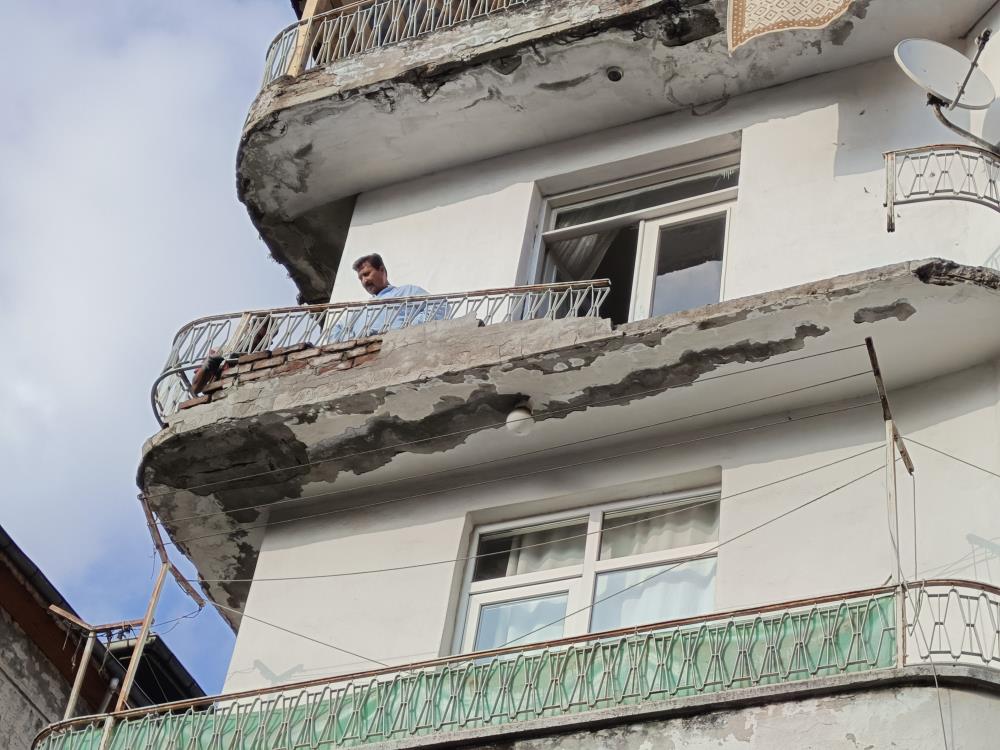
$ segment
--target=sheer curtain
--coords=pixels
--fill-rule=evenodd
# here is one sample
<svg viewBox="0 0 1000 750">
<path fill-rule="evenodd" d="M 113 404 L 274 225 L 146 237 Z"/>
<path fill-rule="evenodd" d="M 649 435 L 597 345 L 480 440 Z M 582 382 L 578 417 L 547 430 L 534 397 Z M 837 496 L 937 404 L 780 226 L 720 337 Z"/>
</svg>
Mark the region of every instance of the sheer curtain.
<svg viewBox="0 0 1000 750">
<path fill-rule="evenodd" d="M 610 572 L 598 575 L 595 590 L 595 603 L 592 610 L 590 632 L 601 631 L 699 615 L 711 611 L 714 605 L 714 582 L 716 571 L 716 558 L 709 558 L 635 569 Z"/>
<path fill-rule="evenodd" d="M 600 559 L 609 559 L 649 552 L 660 551 L 713 541 L 718 538 L 719 500 L 711 501 L 703 500 L 688 506 L 666 506 L 605 516 L 601 544 Z"/>
<path fill-rule="evenodd" d="M 564 632 L 564 623 L 562 619 L 566 614 L 568 595 L 563 593 L 553 595 L 483 606 L 481 610 L 474 646 L 476 651 L 501 647 L 518 638 L 515 646 L 560 638 Z"/>
</svg>

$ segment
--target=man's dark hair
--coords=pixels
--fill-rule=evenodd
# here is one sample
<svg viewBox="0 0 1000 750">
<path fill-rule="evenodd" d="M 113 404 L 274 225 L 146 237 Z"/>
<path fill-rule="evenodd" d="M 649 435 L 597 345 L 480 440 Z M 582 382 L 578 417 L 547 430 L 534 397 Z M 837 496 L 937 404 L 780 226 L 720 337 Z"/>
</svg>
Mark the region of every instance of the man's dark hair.
<svg viewBox="0 0 1000 750">
<path fill-rule="evenodd" d="M 385 267 L 382 257 L 377 253 L 372 253 L 358 258 L 352 265 L 352 269 L 357 273 L 364 264 L 369 264 L 376 270 L 381 270 Z"/>
</svg>

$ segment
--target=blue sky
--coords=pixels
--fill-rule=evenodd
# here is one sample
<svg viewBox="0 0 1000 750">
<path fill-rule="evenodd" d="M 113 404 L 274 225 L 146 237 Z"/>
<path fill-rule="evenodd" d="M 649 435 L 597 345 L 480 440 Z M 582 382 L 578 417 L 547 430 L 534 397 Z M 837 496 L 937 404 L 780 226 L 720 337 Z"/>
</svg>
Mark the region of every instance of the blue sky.
<svg viewBox="0 0 1000 750">
<path fill-rule="evenodd" d="M 235 194 L 235 154 L 241 125 L 258 86 L 267 44 L 279 29 L 293 20 L 288 0 L 49 0 L 47 3 L 0 2 L 0 26 L 6 33 L 0 52 L 0 101 L 0 324 L 4 333 L 5 376 L 0 383 L 0 463 L 6 486 L 0 498 L 0 522 L 86 620 L 99 621 L 141 617 L 152 583 L 152 549 L 136 497 L 135 474 L 143 441 L 157 429 L 149 404 L 149 388 L 168 352 L 173 332 L 189 319 L 216 312 L 294 304 L 295 290 L 281 267 L 271 261 Z M 213 609 L 176 625 L 165 638 L 209 693 L 220 690 L 234 638 Z M 163 597 L 161 620 L 191 612 L 193 604 L 171 583 Z"/>
</svg>

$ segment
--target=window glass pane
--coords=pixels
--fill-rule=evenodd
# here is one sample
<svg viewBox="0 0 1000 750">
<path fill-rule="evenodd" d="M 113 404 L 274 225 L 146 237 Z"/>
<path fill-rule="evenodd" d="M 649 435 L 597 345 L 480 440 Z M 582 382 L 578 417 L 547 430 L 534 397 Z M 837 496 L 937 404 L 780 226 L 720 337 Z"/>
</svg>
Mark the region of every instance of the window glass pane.
<svg viewBox="0 0 1000 750">
<path fill-rule="evenodd" d="M 473 575 L 473 582 L 559 568 L 582 562 L 586 542 L 587 520 L 574 519 L 555 525 L 539 526 L 482 536 L 479 541 Z"/>
<path fill-rule="evenodd" d="M 522 645 L 560 638 L 564 631 L 564 618 L 566 614 L 568 593 L 552 595 L 488 605 L 481 608 L 474 646 L 474 650 L 478 651 L 501 647 L 517 639 L 512 645 Z"/>
<path fill-rule="evenodd" d="M 652 508 L 648 507 L 604 515 L 600 549 L 600 559 L 609 559 L 649 552 L 661 551 L 718 540 L 719 504 L 718 498 L 710 502 L 703 498 L 688 505 L 663 505 Z"/>
<path fill-rule="evenodd" d="M 684 562 L 604 573 L 597 576 L 595 591 L 595 603 L 592 610 L 590 631 L 595 632 L 693 616 L 710 612 L 714 605 L 714 580 L 716 572 L 716 558 L 708 558 Z"/>
<path fill-rule="evenodd" d="M 580 208 L 569 208 L 560 210 L 557 214 L 554 228 L 558 229 L 582 224 L 674 202 L 684 199 L 737 186 L 739 174 L 738 168 L 733 167 L 706 174 L 698 175 L 664 184 L 613 196 Z"/>
<path fill-rule="evenodd" d="M 657 264 L 651 313 L 654 317 L 719 302 L 726 227 L 726 214 L 719 214 L 664 226 L 659 231 Z"/>
</svg>

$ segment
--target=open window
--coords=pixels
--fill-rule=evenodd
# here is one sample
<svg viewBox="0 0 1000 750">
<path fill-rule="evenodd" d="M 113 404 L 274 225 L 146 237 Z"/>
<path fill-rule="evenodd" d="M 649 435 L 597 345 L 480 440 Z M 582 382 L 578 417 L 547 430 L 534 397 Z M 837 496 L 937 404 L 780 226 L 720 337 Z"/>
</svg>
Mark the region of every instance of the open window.
<svg viewBox="0 0 1000 750">
<path fill-rule="evenodd" d="M 552 197 L 548 201 L 547 229 L 542 236 L 541 282 L 546 283 L 609 278 L 613 288 L 601 311 L 616 324 L 719 302 L 721 298 L 724 266 L 732 209 L 735 204 L 739 176 L 738 151 L 726 155 Z"/>
<path fill-rule="evenodd" d="M 466 652 L 525 645 L 590 632 L 597 632 L 703 614 L 713 610 L 719 518 L 719 494 L 715 490 L 692 493 L 677 493 L 635 501 L 598 506 L 568 513 L 477 529 L 473 542 L 476 552 L 467 573 L 456 647 Z"/>
</svg>

